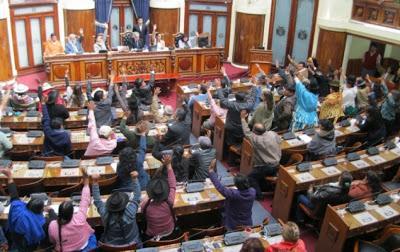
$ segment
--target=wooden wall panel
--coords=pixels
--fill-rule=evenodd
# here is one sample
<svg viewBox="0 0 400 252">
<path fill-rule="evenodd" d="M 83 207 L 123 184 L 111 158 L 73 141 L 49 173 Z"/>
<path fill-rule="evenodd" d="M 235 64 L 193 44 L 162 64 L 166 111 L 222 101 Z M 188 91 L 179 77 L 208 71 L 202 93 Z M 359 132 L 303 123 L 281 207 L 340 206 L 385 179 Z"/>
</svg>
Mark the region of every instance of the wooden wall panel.
<svg viewBox="0 0 400 252">
<path fill-rule="evenodd" d="M 246 14 L 238 12 L 237 11 L 236 20 L 235 37 L 233 58 L 233 62 L 239 64 L 249 64 L 249 49 L 256 48 L 262 45 L 263 40 L 264 26 L 265 15 L 260 15 Z"/>
<path fill-rule="evenodd" d="M 346 43 L 347 34 L 343 32 L 338 32 L 321 29 L 319 35 L 317 51 L 316 57 L 323 71 L 327 71 L 328 62 L 331 58 L 333 68 L 337 69 L 342 66 L 343 59 Z"/>
<path fill-rule="evenodd" d="M 180 17 L 179 12 L 180 14 L 179 8 L 173 9 L 168 9 L 150 8 L 150 12 L 151 28 L 150 32 L 152 32 L 152 26 L 153 24 L 157 24 L 157 31 L 163 34 L 164 34 L 164 39 L 166 43 L 166 46 L 169 47 L 174 46 L 174 38 L 173 34 L 174 34 L 178 33 L 179 29 Z"/>
<path fill-rule="evenodd" d="M 95 13 L 94 9 L 90 10 L 64 10 L 64 15 L 65 33 L 67 37 L 71 33 L 79 34 L 79 29 L 83 27 L 85 37 L 83 44 L 84 50 L 87 52 L 93 52 L 93 46 L 95 39 L 95 24 L 94 26 L 95 18 Z"/>
<path fill-rule="evenodd" d="M 12 79 L 12 68 L 11 64 L 10 51 L 8 38 L 7 21 L 6 19 L 1 19 L 0 22 L 0 34 L 2 34 L 2 36 L 0 36 L 0 57 L 2 60 L 2 64 L 0 68 L 0 81 L 4 81 Z"/>
</svg>

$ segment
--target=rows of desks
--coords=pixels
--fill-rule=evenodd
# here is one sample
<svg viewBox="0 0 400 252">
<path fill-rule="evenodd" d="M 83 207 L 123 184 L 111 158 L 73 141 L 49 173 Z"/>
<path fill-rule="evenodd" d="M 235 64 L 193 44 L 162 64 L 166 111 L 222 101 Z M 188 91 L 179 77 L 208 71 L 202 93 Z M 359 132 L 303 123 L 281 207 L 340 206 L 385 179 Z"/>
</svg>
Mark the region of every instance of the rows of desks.
<svg viewBox="0 0 400 252">
<path fill-rule="evenodd" d="M 13 132 L 11 137 L 11 141 L 13 145 L 11 152 L 26 151 L 41 152 L 39 151 L 43 150 L 44 136 L 33 138 L 27 136 L 27 132 Z M 89 143 L 90 137 L 87 133 L 86 129 L 80 130 L 71 130 L 71 136 L 72 150 L 76 151 L 77 150 L 86 150 Z M 155 128 L 150 130 L 148 134 L 149 137 L 156 136 L 159 132 L 165 134 L 167 130 L 167 124 L 155 124 Z M 117 132 L 117 141 L 125 141 L 125 137 L 120 133 Z M 133 130 L 136 126 L 129 126 L 129 129 Z"/>
<path fill-rule="evenodd" d="M 96 165 L 96 159 L 81 160 L 78 168 L 61 168 L 61 161 L 47 161 L 44 169 L 28 169 L 29 161 L 13 161 L 13 166 L 12 170 L 14 179 L 17 185 L 35 181 L 39 179 L 43 178 L 43 186 L 67 186 L 77 184 L 79 183 L 82 177 L 82 169 L 86 169 L 90 173 L 96 173 L 100 175 L 102 180 L 116 176 L 116 171 L 119 158 L 115 157 L 113 163 L 109 165 Z M 144 167 L 145 171 L 151 175 L 161 166 L 161 162 L 156 159 L 148 152 L 145 157 Z M 0 183 L 7 183 L 6 178 L 1 173 L 0 178 Z"/>
<path fill-rule="evenodd" d="M 360 175 L 369 170 L 381 170 L 390 168 L 399 163 L 400 163 L 400 146 L 391 150 L 385 149 L 382 144 L 380 147 L 379 145 L 380 152 L 378 155 L 370 156 L 364 151 L 359 151 L 360 160 L 349 162 L 344 156 L 337 156 L 337 165 L 329 167 L 324 167 L 321 161 L 312 162 L 312 169 L 308 172 L 299 172 L 294 166 L 285 168 L 280 168 L 278 174 L 273 201 L 272 215 L 276 218 L 286 221 L 289 219 L 291 209 L 297 192 L 306 191 L 310 185 L 320 185 L 332 182 L 336 182 L 343 171 L 347 171 L 355 175 Z"/>
<path fill-rule="evenodd" d="M 316 251 L 326 251 L 339 252 L 343 251 L 346 240 L 359 235 L 364 235 L 370 232 L 382 229 L 389 224 L 396 224 L 400 223 L 400 195 L 398 190 L 386 192 L 393 200 L 393 202 L 384 206 L 378 206 L 376 203 L 369 199 L 362 200 L 366 206 L 366 211 L 358 213 L 351 213 L 346 210 L 347 204 L 336 206 L 328 206 L 325 215 L 316 247 Z"/>
</svg>

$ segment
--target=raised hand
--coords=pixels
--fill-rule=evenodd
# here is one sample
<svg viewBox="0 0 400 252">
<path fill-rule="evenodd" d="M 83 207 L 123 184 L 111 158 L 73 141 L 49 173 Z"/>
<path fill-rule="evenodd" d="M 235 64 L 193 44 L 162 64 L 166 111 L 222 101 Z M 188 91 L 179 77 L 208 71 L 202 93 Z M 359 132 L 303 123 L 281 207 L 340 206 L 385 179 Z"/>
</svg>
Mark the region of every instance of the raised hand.
<svg viewBox="0 0 400 252">
<path fill-rule="evenodd" d="M 248 116 L 248 114 L 246 110 L 241 110 L 240 115 L 241 118 L 244 119 Z"/>
<path fill-rule="evenodd" d="M 131 178 L 133 179 L 137 179 L 139 174 L 138 173 L 137 171 L 132 171 L 130 174 Z"/>
<path fill-rule="evenodd" d="M 161 88 L 160 87 L 156 87 L 154 90 L 154 95 L 157 96 L 161 93 Z"/>
<path fill-rule="evenodd" d="M 95 101 L 90 101 L 87 106 L 88 110 L 94 110 L 96 106 L 94 102 Z"/>
<path fill-rule="evenodd" d="M 168 166 L 170 163 L 171 165 L 172 157 L 171 155 L 163 155 L 162 159 L 162 163 L 166 166 Z"/>
</svg>

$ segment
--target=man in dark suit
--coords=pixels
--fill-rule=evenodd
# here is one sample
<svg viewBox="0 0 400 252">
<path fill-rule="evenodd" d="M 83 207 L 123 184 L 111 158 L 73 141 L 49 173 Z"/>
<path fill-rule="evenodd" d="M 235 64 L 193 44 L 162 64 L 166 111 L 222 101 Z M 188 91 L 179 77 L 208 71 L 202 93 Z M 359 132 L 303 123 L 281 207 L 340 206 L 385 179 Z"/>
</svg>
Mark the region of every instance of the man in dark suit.
<svg viewBox="0 0 400 252">
<path fill-rule="evenodd" d="M 190 135 L 191 131 L 187 124 L 185 122 L 186 115 L 186 111 L 182 108 L 178 108 L 175 113 L 175 122 L 174 122 L 170 125 L 168 125 L 168 130 L 161 141 L 162 146 L 167 147 L 167 146 L 178 145 L 178 144 L 182 145 L 186 145 L 190 144 Z"/>
<path fill-rule="evenodd" d="M 138 17 L 137 19 L 137 23 L 138 24 L 134 25 L 133 30 L 134 32 L 138 32 L 139 34 L 140 39 L 145 42 L 147 38 L 148 34 L 148 27 L 143 23 L 143 19 L 142 17 Z"/>
<path fill-rule="evenodd" d="M 144 45 L 143 39 L 142 41 L 140 38 L 140 36 L 138 32 L 133 32 L 132 34 L 132 38 L 128 38 L 124 41 L 125 45 L 129 47 L 130 50 L 135 49 L 139 50 L 143 49 Z"/>
</svg>

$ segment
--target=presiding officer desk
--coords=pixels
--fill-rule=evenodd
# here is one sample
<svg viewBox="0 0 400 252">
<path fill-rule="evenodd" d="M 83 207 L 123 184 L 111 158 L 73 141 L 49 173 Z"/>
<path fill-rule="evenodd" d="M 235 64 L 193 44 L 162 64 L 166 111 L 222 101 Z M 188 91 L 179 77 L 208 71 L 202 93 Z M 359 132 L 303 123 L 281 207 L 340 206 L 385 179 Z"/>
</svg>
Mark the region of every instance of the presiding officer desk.
<svg viewBox="0 0 400 252">
<path fill-rule="evenodd" d="M 122 72 L 122 68 L 126 69 L 127 78 L 139 77 L 144 74 L 148 74 L 153 69 L 156 74 L 156 79 L 159 74 L 164 75 L 172 79 L 178 76 L 184 77 L 219 76 L 223 60 L 224 48 L 194 48 L 192 49 L 179 49 L 162 51 L 140 52 L 124 52 L 110 51 L 107 53 L 87 53 L 72 55 L 58 55 L 50 57 L 45 57 L 44 61 L 47 67 L 48 77 L 49 81 L 53 84 L 64 84 L 65 71 L 69 70 L 69 78 L 71 82 L 85 82 L 88 80 L 94 83 L 105 83 L 111 71 L 115 69 L 117 81 L 121 79 Z"/>
<path fill-rule="evenodd" d="M 279 218 L 284 221 L 288 221 L 293 203 L 297 192 L 306 191 L 309 187 L 311 185 L 317 186 L 331 182 L 336 182 L 343 171 L 348 171 L 354 176 L 362 177 L 362 174 L 369 170 L 383 170 L 392 167 L 400 162 L 400 147 L 399 143 L 395 149 L 387 150 L 383 144 L 378 146 L 380 153 L 370 157 L 365 150 L 357 152 L 361 159 L 354 161 L 348 161 L 345 155 L 337 156 L 336 157 L 338 165 L 326 167 L 319 161 L 312 162 L 312 168 L 307 172 L 299 172 L 295 166 L 287 167 L 282 167 L 279 169 L 273 201 L 272 215 L 276 218 Z"/>
</svg>

